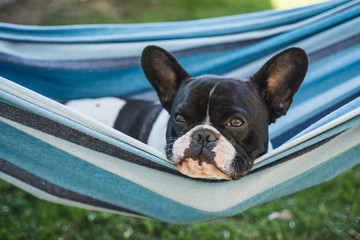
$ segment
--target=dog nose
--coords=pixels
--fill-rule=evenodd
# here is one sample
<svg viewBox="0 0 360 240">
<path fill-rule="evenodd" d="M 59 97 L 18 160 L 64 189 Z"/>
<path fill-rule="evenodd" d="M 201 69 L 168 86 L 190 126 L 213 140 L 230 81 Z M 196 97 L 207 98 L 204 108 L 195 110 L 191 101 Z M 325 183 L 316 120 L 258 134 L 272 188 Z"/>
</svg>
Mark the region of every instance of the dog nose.
<svg viewBox="0 0 360 240">
<path fill-rule="evenodd" d="M 201 129 L 193 133 L 192 138 L 196 141 L 200 143 L 200 144 L 204 146 L 205 145 L 208 143 L 213 142 L 218 140 L 218 139 L 217 135 L 213 132 L 209 130 L 205 129 Z"/>
</svg>

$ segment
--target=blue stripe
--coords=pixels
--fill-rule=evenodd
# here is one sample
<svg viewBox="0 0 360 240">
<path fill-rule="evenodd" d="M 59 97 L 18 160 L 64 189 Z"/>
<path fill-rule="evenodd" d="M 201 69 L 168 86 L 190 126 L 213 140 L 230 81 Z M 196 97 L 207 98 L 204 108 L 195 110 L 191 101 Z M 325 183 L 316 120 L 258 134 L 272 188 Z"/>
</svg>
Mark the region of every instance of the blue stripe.
<svg viewBox="0 0 360 240">
<path fill-rule="evenodd" d="M 153 89 L 146 79 L 140 67 L 136 67 L 125 69 L 76 71 L 66 70 L 50 70 L 24 67 L 11 65 L 0 62 L 1 75 L 6 78 L 34 91 L 38 93 L 58 101 L 66 101 L 81 98 L 87 98 L 107 96 L 127 96 L 132 94 L 139 93 Z"/>
</svg>

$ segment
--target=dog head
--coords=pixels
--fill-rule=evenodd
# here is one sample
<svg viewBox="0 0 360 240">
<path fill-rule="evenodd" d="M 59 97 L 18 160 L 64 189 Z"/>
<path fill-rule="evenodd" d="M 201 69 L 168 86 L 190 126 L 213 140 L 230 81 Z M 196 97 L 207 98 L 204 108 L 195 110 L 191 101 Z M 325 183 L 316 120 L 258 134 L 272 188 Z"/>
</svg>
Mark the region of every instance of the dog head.
<svg viewBox="0 0 360 240">
<path fill-rule="evenodd" d="M 226 78 L 214 75 L 205 75 L 194 77 L 187 73 L 174 57 L 164 49 L 154 46 L 149 46 L 143 50 L 141 62 L 144 73 L 158 94 L 161 104 L 170 114 L 167 130 L 166 140 L 167 142 L 166 151 L 168 159 L 183 173 L 191 177 L 204 178 L 214 177 L 221 179 L 237 179 L 247 174 L 253 165 L 254 159 L 267 152 L 268 143 L 268 125 L 281 116 L 286 114 L 293 100 L 293 96 L 299 88 L 306 74 L 308 65 L 307 54 L 300 48 L 290 48 L 276 55 L 266 62 L 263 67 L 249 79 L 239 78 Z"/>
</svg>

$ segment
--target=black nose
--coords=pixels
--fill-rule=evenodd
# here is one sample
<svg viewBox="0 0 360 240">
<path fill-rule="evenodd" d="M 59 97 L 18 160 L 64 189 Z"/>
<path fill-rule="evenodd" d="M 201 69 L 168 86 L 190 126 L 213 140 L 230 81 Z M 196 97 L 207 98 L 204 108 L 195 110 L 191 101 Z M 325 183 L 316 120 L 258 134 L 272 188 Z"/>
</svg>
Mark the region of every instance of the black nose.
<svg viewBox="0 0 360 240">
<path fill-rule="evenodd" d="M 209 130 L 205 129 L 201 129 L 203 130 L 199 130 L 193 133 L 192 138 L 193 139 L 198 142 L 202 145 L 204 146 L 209 143 L 212 142 L 217 141 L 218 139 L 217 135 L 213 132 Z"/>
</svg>

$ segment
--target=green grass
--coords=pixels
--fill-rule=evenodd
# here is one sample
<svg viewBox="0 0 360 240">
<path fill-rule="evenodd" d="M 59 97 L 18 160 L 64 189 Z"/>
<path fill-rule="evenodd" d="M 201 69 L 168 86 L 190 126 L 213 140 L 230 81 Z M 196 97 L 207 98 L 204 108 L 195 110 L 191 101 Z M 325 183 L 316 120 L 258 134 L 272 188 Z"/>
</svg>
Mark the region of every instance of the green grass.
<svg viewBox="0 0 360 240">
<path fill-rule="evenodd" d="M 38 199 L 7 183 L 0 181 L 0 239 L 116 239 L 270 239 L 360 239 L 360 189 L 360 166 L 357 166 L 323 185 L 256 207 L 235 216 L 205 223 L 180 225 L 172 225 L 153 220 L 142 219 L 105 213 L 93 212 L 51 203 Z M 245 12 L 257 11 L 271 8 L 269 1 L 237 0 L 177 0 L 173 1 L 165 0 L 140 0 L 112 1 L 102 2 L 89 0 L 85 1 L 69 0 L 46 1 L 30 0 L 25 2 L 19 1 L 0 7 L 0 21 L 28 24 L 53 25 L 64 24 L 145 22 L 183 20 L 230 15 Z M 291 215 L 289 219 L 279 219 L 269 220 L 267 216 L 276 211 L 285 210 L 290 211 Z"/>
<path fill-rule="evenodd" d="M 18 0 L 13 3 L 5 5 L 0 8 L 0 21 L 26 24 L 49 25 L 76 24 L 111 23 L 127 23 L 148 22 L 171 21 L 186 20 L 222 16 L 231 15 L 268 9 L 272 6 L 268 0 L 258 0 L 254 1 L 250 0 L 109 0 L 105 1 L 93 0 L 32 0 L 22 1 Z"/>
<path fill-rule="evenodd" d="M 198 240 L 205 239 L 341 239 L 358 239 L 360 231 L 360 165 L 340 175 L 327 183 L 251 209 L 235 216 L 205 223 L 176 225 L 168 224 L 153 220 L 142 219 L 105 213 L 93 212 L 60 205 L 42 201 L 0 180 L 0 227 L 0 239 L 115 239 L 194 239 Z M 279 219 L 269 220 L 267 216 L 276 211 L 281 211 L 285 209 L 289 210 L 292 216 L 288 219 Z"/>
<path fill-rule="evenodd" d="M 269 2 L 263 0 L 259 1 L 237 0 L 176 0 L 167 1 L 161 0 L 156 0 L 118 1 L 115 0 L 108 4 L 103 3 L 99 8 L 99 4 L 91 4 L 92 1 L 88 1 L 88 8 L 84 11 L 81 6 L 87 2 L 79 2 L 76 7 L 66 6 L 54 15 L 46 16 L 41 24 L 55 24 L 84 23 L 84 18 L 86 23 L 119 23 L 146 22 L 170 21 L 196 19 L 218 16 L 230 15 L 253 11 L 254 9 L 259 10 L 269 9 L 271 6 Z"/>
</svg>

